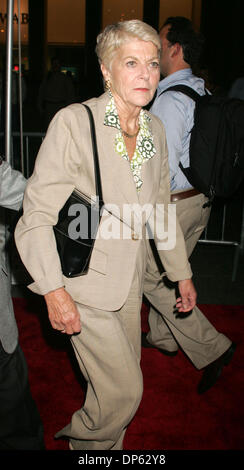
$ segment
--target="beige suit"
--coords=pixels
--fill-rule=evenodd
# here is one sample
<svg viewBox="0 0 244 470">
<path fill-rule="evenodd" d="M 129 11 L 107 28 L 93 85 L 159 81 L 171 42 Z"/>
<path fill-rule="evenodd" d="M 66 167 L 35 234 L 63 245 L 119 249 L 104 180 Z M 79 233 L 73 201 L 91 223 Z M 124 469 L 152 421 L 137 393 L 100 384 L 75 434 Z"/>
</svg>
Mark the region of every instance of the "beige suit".
<svg viewBox="0 0 244 470">
<path fill-rule="evenodd" d="M 145 276 L 144 292 L 151 305 L 148 321 L 149 321 L 150 331 L 147 336 L 148 341 L 156 347 L 169 351 L 177 351 L 179 345 L 190 359 L 197 369 L 201 369 L 205 367 L 224 353 L 231 345 L 231 341 L 223 334 L 217 331 L 196 305 L 190 315 L 179 316 L 174 308 L 176 301 L 175 289 L 169 288 L 162 281 L 160 284 L 160 274 L 153 258 L 147 266 L 147 272 Z M 188 257 L 191 255 L 202 232 L 206 226 L 208 221 L 210 210 L 208 207 L 202 208 L 207 199 L 203 194 L 199 194 L 193 197 L 176 201 L 176 211 L 185 239 Z"/>
<path fill-rule="evenodd" d="M 81 369 L 88 382 L 88 390 L 84 407 L 74 414 L 71 424 L 61 433 L 70 436 L 73 447 L 80 449 L 121 449 L 124 430 L 138 407 L 142 391 L 141 371 L 139 366 L 140 354 L 140 310 L 143 280 L 149 244 L 144 238 L 138 237 L 146 221 L 151 219 L 152 213 L 144 213 L 142 221 L 135 210 L 133 223 L 124 209 L 124 205 L 164 204 L 166 213 L 170 198 L 167 153 L 164 129 L 159 119 L 152 115 L 151 125 L 156 154 L 142 166 L 142 188 L 138 196 L 129 163 L 115 152 L 114 143 L 117 130 L 104 125 L 105 108 L 108 101 L 108 93 L 87 102 L 93 112 L 96 128 L 103 192 L 105 204 L 112 204 L 119 208 L 123 222 L 109 215 L 111 223 L 116 221 L 117 233 L 126 227 L 126 239 L 118 238 L 105 240 L 101 233 L 96 239 L 88 274 L 77 278 L 67 279 L 62 275 L 52 227 L 56 222 L 59 210 L 75 187 L 87 195 L 95 195 L 93 165 L 88 117 L 85 109 L 79 103 L 69 106 L 58 113 L 50 125 L 36 161 L 34 172 L 28 183 L 24 200 L 24 213 L 16 229 L 16 243 L 22 259 L 34 281 L 29 287 L 33 291 L 42 295 L 63 285 L 76 302 L 81 315 L 82 332 L 72 340 Z M 177 222 L 176 227 L 176 246 L 172 249 L 159 252 L 169 279 L 174 281 L 191 278 L 191 271 L 187 258 L 184 240 L 181 230 Z M 105 228 L 108 218 L 105 211 L 99 226 Z"/>
</svg>

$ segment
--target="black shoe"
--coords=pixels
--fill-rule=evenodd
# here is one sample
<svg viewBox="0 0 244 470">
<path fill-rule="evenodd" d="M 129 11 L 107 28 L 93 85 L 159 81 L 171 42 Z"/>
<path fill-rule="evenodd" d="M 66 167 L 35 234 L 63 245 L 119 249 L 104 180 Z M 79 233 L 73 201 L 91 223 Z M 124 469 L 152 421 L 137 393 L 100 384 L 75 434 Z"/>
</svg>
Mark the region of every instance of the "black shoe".
<svg viewBox="0 0 244 470">
<path fill-rule="evenodd" d="M 198 387 L 198 391 L 199 395 L 204 393 L 214 385 L 219 377 L 220 377 L 223 367 L 229 364 L 232 358 L 236 348 L 236 344 L 232 343 L 225 353 L 224 353 L 217 359 L 208 365 L 204 370 L 201 381 L 199 383 Z"/>
<path fill-rule="evenodd" d="M 143 332 L 142 333 L 142 347 L 147 348 L 152 348 L 156 349 L 163 354 L 171 357 L 176 356 L 178 352 L 178 350 L 174 351 L 170 351 L 163 349 L 159 348 L 148 342 L 147 337 L 146 339 L 147 333 Z"/>
</svg>

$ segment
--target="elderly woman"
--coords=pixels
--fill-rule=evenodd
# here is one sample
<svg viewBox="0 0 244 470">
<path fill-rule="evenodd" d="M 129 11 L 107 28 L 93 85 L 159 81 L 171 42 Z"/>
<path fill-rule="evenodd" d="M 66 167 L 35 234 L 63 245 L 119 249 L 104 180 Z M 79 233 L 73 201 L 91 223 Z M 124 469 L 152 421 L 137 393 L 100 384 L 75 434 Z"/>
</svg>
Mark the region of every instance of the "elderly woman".
<svg viewBox="0 0 244 470">
<path fill-rule="evenodd" d="M 153 98 L 159 79 L 160 40 L 155 30 L 139 20 L 131 20 L 108 26 L 98 37 L 96 50 L 107 90 L 103 95 L 85 102 L 92 111 L 95 120 L 104 202 L 120 210 L 119 225 L 121 235 L 126 224 L 127 236 L 101 236 L 102 230 L 96 238 L 88 274 L 74 278 L 66 278 L 62 273 L 53 231 L 60 209 L 75 188 L 89 196 L 95 195 L 93 162 L 88 117 L 82 104 L 73 104 L 58 112 L 51 123 L 37 158 L 34 171 L 28 183 L 24 200 L 24 213 L 16 228 L 16 242 L 21 256 L 34 281 L 29 287 L 34 292 L 45 296 L 51 326 L 69 335 L 82 373 L 87 381 L 86 397 L 82 408 L 74 413 L 70 424 L 57 433 L 57 437 L 70 438 L 70 449 L 107 450 L 122 449 L 124 433 L 139 405 L 143 391 L 140 364 L 141 335 L 140 318 L 144 275 L 147 261 L 151 256 L 151 248 L 142 227 L 151 220 L 154 207 L 159 204 L 166 209 L 170 199 L 167 153 L 164 129 L 160 120 L 142 109 Z M 180 296 L 177 303 L 180 312 L 189 310 L 195 305 L 196 295 L 191 279 L 191 270 L 187 259 L 183 236 L 176 222 L 175 244 L 159 251 L 168 279 L 179 282 Z M 127 217 L 127 205 L 134 210 L 133 217 Z M 145 205 L 152 209 L 143 214 L 139 209 Z M 100 226 L 103 227 L 104 210 Z M 160 242 L 155 233 L 155 243 Z"/>
</svg>

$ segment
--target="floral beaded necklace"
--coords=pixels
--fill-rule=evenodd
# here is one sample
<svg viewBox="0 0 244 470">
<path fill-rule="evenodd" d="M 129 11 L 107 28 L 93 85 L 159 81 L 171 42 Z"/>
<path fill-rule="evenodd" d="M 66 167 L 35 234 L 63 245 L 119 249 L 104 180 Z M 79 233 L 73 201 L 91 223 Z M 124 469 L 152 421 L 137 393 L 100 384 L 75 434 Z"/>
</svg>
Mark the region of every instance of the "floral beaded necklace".
<svg viewBox="0 0 244 470">
<path fill-rule="evenodd" d="M 129 161 L 137 191 L 140 191 L 143 182 L 141 178 L 141 169 L 144 162 L 150 159 L 155 155 L 156 151 L 153 141 L 153 137 L 148 125 L 151 120 L 147 113 L 143 110 L 140 111 L 139 120 L 139 131 L 137 136 L 135 153 L 130 161 L 123 136 L 123 132 L 121 128 L 119 118 L 113 96 L 110 94 L 110 100 L 106 107 L 104 123 L 107 126 L 113 127 L 117 128 L 119 132 L 116 134 L 115 141 L 115 150 L 121 157 Z"/>
</svg>

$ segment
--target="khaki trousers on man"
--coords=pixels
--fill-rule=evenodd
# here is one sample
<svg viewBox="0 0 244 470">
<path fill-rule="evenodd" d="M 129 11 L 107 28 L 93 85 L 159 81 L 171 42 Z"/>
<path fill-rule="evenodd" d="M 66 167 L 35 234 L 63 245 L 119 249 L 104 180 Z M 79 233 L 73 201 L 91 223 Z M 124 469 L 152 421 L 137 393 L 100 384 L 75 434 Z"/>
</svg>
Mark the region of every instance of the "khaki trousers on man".
<svg viewBox="0 0 244 470">
<path fill-rule="evenodd" d="M 147 340 L 156 347 L 170 351 L 176 351 L 180 346 L 190 359 L 197 369 L 203 368 L 224 353 L 231 346 L 231 341 L 224 335 L 218 332 L 202 313 L 198 307 L 195 307 L 189 316 L 181 315 L 177 315 L 175 309 L 176 297 L 174 288 L 169 289 L 164 282 L 159 282 L 161 278 L 153 257 L 151 253 L 146 275 L 144 289 L 144 294 L 152 305 L 149 314 L 149 322 L 150 330 L 147 336 Z M 202 193 L 195 196 L 177 201 L 176 204 L 176 211 L 185 239 L 188 256 L 189 258 L 202 232 L 206 226 L 210 215 L 210 209 L 201 207 L 207 199 Z"/>
<path fill-rule="evenodd" d="M 76 450 L 121 450 L 123 446 L 123 439 L 127 427 L 136 412 L 141 400 L 143 389 L 143 380 L 140 366 L 141 344 L 141 328 L 142 278 L 145 272 L 146 260 L 146 253 L 145 242 L 141 240 L 141 249 L 139 250 L 133 282 L 126 302 L 120 310 L 113 312 L 100 310 L 77 304 L 81 318 L 82 332 L 78 335 L 73 335 L 71 340 L 81 371 L 87 382 L 87 392 L 83 407 L 74 413 L 70 424 L 57 433 L 56 437 L 68 436 L 70 440 L 70 447 Z"/>
</svg>

